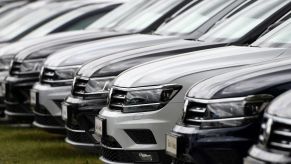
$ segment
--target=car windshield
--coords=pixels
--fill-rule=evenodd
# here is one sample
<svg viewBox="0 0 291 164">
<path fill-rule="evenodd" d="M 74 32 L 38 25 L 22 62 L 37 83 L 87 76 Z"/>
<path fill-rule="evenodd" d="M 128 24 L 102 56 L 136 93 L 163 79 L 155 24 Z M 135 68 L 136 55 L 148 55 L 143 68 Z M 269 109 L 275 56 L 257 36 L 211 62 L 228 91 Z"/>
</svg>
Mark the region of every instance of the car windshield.
<svg viewBox="0 0 291 164">
<path fill-rule="evenodd" d="M 113 27 L 123 20 L 126 19 L 139 11 L 144 8 L 146 8 L 151 4 L 155 2 L 157 0 L 132 0 L 120 6 L 107 14 L 95 22 L 90 25 L 87 29 L 109 29 Z"/>
<path fill-rule="evenodd" d="M 0 41 L 10 41 L 14 39 L 31 28 L 32 28 L 40 24 L 41 23 L 46 21 L 51 18 L 55 16 L 64 10 L 64 8 L 62 7 L 56 7 L 56 5 L 51 5 L 51 6 L 39 9 L 26 15 L 17 21 L 8 26 L 2 30 L 0 32 Z"/>
<path fill-rule="evenodd" d="M 179 35 L 183 34 L 187 34 L 192 32 L 200 26 L 206 22 L 227 6 L 235 1 L 236 0 L 205 0 L 200 3 L 187 10 L 187 11 L 181 14 L 171 21 L 157 29 L 155 33 L 163 35 L 175 35 L 179 34 Z"/>
<path fill-rule="evenodd" d="M 224 22 L 215 27 L 210 31 L 198 39 L 203 41 L 212 42 L 233 42 L 241 38 L 248 33 L 257 26 L 277 11 L 291 1 L 288 0 L 258 0 L 258 1 L 247 7 L 228 19 Z"/>
<path fill-rule="evenodd" d="M 74 20 L 91 11 L 92 11 L 100 6 L 101 5 L 91 6 L 92 5 L 84 7 L 72 11 L 61 16 L 47 23 L 36 29 L 32 32 L 27 35 L 23 38 L 22 39 L 32 38 L 36 37 L 40 37 L 48 34 L 57 29 L 61 27 L 67 23 Z M 82 18 L 82 20 L 78 20 L 77 22 L 80 22 L 85 25 L 83 26 L 77 26 L 80 28 L 75 28 L 72 30 L 78 30 L 83 29 L 93 22 L 94 21 L 99 17 L 102 15 L 94 14 L 97 16 L 92 16 L 92 20 L 90 16 L 89 22 L 88 23 L 87 18 Z M 83 19 L 87 19 L 86 20 L 84 23 Z M 75 23 L 71 24 L 73 25 L 77 24 Z M 69 31 L 72 28 L 68 28 Z"/>
<path fill-rule="evenodd" d="M 137 32 L 142 30 L 146 28 L 156 21 L 162 17 L 168 12 L 178 5 L 184 1 L 180 0 L 159 0 L 158 2 L 153 5 L 149 8 L 137 14 L 129 19 L 128 19 L 121 24 L 114 28 L 114 30 L 118 31 Z"/>
<path fill-rule="evenodd" d="M 288 20 L 279 26 L 272 30 L 262 37 L 252 44 L 252 46 L 265 47 L 285 48 L 291 48 L 291 36 L 290 38 L 291 32 L 291 19 L 288 19 Z"/>
</svg>

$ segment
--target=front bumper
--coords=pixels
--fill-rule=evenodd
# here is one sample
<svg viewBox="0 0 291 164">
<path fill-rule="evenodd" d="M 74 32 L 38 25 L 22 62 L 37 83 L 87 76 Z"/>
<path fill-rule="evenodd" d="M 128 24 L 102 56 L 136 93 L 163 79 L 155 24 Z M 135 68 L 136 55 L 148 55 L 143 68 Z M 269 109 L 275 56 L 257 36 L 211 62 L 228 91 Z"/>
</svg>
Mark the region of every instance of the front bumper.
<svg viewBox="0 0 291 164">
<path fill-rule="evenodd" d="M 176 125 L 171 133 L 171 136 L 177 136 L 177 150 L 179 150 L 176 155 L 172 155 L 169 153 L 175 160 L 177 162 L 187 162 L 192 163 L 211 164 L 222 163 L 235 164 L 239 164 L 243 162 L 243 158 L 246 156 L 249 149 L 255 142 L 257 138 L 258 128 L 259 124 L 255 123 L 240 127 L 229 128 L 211 129 L 200 129 L 197 127 L 192 126 Z"/>
<path fill-rule="evenodd" d="M 128 113 L 123 113 L 120 111 L 113 111 L 105 107 L 98 115 L 106 121 L 106 127 L 103 128 L 106 129 L 106 134 L 102 136 L 101 142 L 102 146 L 102 159 L 114 162 L 120 163 L 137 163 L 141 162 L 152 163 L 158 163 L 162 162 L 167 163 L 168 159 L 164 152 L 165 148 L 165 134 L 169 132 L 175 124 L 182 114 L 182 110 L 177 110 L 182 106 L 182 103 L 169 103 L 163 108 L 157 111 L 150 112 Z M 153 160 L 146 161 L 142 161 L 140 156 L 152 158 Z M 125 159 L 121 157 L 123 156 L 129 157 Z"/>
<path fill-rule="evenodd" d="M 61 104 L 66 96 L 70 93 L 71 86 L 53 87 L 49 85 L 43 85 L 39 83 L 36 83 L 33 88 L 31 92 L 31 94 L 35 94 L 36 97 L 35 104 L 32 104 L 33 113 L 35 114 L 35 118 L 33 124 L 37 127 L 45 130 L 50 132 L 61 133 L 65 133 L 65 125 L 63 119 L 62 121 L 61 112 Z"/>
<path fill-rule="evenodd" d="M 271 164 L 269 163 L 284 164 L 291 163 L 291 157 L 287 155 L 281 154 L 283 153 L 267 151 L 266 150 L 259 147 L 259 146 L 256 145 L 252 147 L 249 152 L 249 156 L 244 160 L 244 164 Z"/>
<path fill-rule="evenodd" d="M 100 145 L 94 138 L 94 127 L 95 121 L 94 123 L 95 116 L 97 116 L 98 115 L 100 110 L 106 105 L 107 100 L 93 99 L 89 100 L 85 100 L 81 99 L 70 96 L 68 97 L 67 97 L 64 103 L 67 109 L 67 114 L 66 127 L 67 135 L 66 142 L 70 144 L 79 148 L 86 149 L 97 149 L 99 150 Z"/>
<path fill-rule="evenodd" d="M 30 77 L 28 78 L 24 78 L 11 76 L 7 76 L 7 77 L 4 82 L 5 88 L 5 98 L 4 102 L 6 106 L 6 108 L 4 112 L 7 117 L 17 123 L 32 123 L 34 116 L 30 108 L 30 90 L 35 82 L 39 79 L 37 78 Z"/>
</svg>

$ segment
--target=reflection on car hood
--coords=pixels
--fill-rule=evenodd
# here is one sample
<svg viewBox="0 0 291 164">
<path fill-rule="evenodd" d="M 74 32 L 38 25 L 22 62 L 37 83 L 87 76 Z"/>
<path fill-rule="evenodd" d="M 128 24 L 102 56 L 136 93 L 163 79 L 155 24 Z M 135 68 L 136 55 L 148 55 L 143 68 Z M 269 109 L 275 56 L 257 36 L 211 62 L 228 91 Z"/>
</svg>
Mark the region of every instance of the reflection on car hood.
<svg viewBox="0 0 291 164">
<path fill-rule="evenodd" d="M 246 67 L 240 70 L 227 73 L 210 78 L 193 86 L 193 88 L 189 90 L 188 97 L 191 97 L 203 99 L 217 99 L 224 98 L 243 97 L 251 95 L 260 94 L 270 94 L 274 96 L 277 96 L 290 87 L 291 77 L 291 59 L 284 59 L 278 59 L 271 61 L 256 64 L 250 67 Z M 290 54 L 290 48 L 289 50 L 281 51 L 285 54 Z M 287 82 L 289 86 L 282 85 Z"/>
<path fill-rule="evenodd" d="M 52 42 L 61 38 L 74 37 L 83 34 L 87 35 L 92 33 L 92 31 L 74 31 L 72 32 L 67 32 L 55 34 L 50 35 L 43 37 L 30 39 L 24 40 L 19 41 L 8 45 L 0 49 L 0 57 L 9 56 L 13 56 L 13 57 L 21 51 L 27 48 L 32 46 L 36 46 L 39 44 L 47 43 Z"/>
<path fill-rule="evenodd" d="M 232 46 L 230 47 L 225 47 L 206 50 L 190 53 L 176 57 L 171 57 L 164 59 L 147 63 L 133 68 L 128 70 L 123 73 L 115 80 L 114 85 L 122 87 L 137 87 L 158 85 L 162 85 L 170 83 L 176 83 L 174 81 L 184 77 L 191 76 L 197 80 L 203 80 L 198 75 L 207 72 L 211 72 L 218 71 L 224 69 L 246 65 L 272 59 L 278 56 L 282 50 L 280 49 L 259 48 L 251 47 L 244 47 Z M 189 81 L 189 80 L 184 82 L 193 84 L 198 81 L 193 80 Z M 198 77 L 193 77 L 196 73 Z"/>
<path fill-rule="evenodd" d="M 81 65 L 85 63 L 93 60 L 93 59 L 102 57 L 110 54 L 117 53 L 129 50 L 147 46 L 159 44 L 173 40 L 178 39 L 175 37 L 158 36 L 152 35 L 147 35 L 138 34 L 134 35 L 123 36 L 96 41 L 77 46 L 66 49 L 58 52 L 52 55 L 46 60 L 45 65 L 47 67 L 61 67 L 77 65 Z"/>
<path fill-rule="evenodd" d="M 291 100 L 290 102 L 291 91 L 287 91 L 274 100 L 272 102 L 269 106 L 267 110 L 267 113 L 273 115 L 280 117 L 282 117 L 286 118 L 291 119 Z"/>
<path fill-rule="evenodd" d="M 178 39 L 179 40 L 170 41 L 166 43 L 161 44 L 132 50 L 110 55 L 94 60 L 94 61 L 82 66 L 76 75 L 87 77 L 97 77 L 116 76 L 125 70 L 140 64 L 150 61 L 170 56 L 179 55 L 183 53 L 196 51 L 198 50 L 217 47 L 225 45 L 225 44 L 208 43 L 202 42 L 184 40 Z"/>
<path fill-rule="evenodd" d="M 42 53 L 39 57 L 38 51 L 41 51 L 45 49 L 55 49 L 53 52 L 60 49 L 71 46 L 75 44 L 79 44 L 83 42 L 86 42 L 94 40 L 117 36 L 128 34 L 129 33 L 108 32 L 93 31 L 89 31 L 85 30 L 87 31 L 81 31 L 74 33 L 57 34 L 53 35 L 49 35 L 38 39 L 40 40 L 29 44 L 25 44 L 25 45 L 17 55 L 15 60 L 21 61 L 27 59 L 33 59 L 46 57 L 51 54 L 46 54 L 46 56 L 45 57 Z"/>
</svg>

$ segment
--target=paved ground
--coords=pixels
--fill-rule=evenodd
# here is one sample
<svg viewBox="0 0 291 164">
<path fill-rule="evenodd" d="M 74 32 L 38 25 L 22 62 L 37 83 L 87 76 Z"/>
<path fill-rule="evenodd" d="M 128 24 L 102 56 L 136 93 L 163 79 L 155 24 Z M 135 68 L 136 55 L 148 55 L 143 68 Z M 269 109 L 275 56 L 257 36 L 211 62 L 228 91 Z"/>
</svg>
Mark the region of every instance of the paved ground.
<svg viewBox="0 0 291 164">
<path fill-rule="evenodd" d="M 100 162 L 95 154 L 89 154 L 74 148 L 64 142 L 64 138 L 61 136 L 50 134 L 46 132 L 39 130 L 35 128 L 23 128 L 9 127 L 0 125 L 0 163 L 3 164 L 51 164 L 100 164 Z"/>
</svg>

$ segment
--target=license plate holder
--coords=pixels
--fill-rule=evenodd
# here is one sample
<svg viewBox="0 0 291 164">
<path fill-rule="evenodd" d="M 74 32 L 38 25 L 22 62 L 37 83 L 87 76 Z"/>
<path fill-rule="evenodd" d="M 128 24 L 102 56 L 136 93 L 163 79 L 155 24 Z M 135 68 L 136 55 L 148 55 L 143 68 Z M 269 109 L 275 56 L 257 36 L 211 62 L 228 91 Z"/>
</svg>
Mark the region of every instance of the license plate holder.
<svg viewBox="0 0 291 164">
<path fill-rule="evenodd" d="M 102 136 L 104 136 L 106 131 L 106 120 L 102 118 L 98 117 L 95 117 L 95 130 L 94 130 L 96 135 L 96 139 L 98 142 L 102 142 L 101 141 Z"/>
<path fill-rule="evenodd" d="M 37 105 L 38 103 L 38 92 L 34 90 L 30 90 L 30 104 L 33 105 Z"/>
<path fill-rule="evenodd" d="M 6 83 L 2 82 L 0 88 L 1 86 L 0 91 L 0 96 L 3 97 L 5 96 L 6 92 Z"/>
<path fill-rule="evenodd" d="M 182 147 L 181 144 L 182 144 L 181 140 L 181 136 L 170 133 L 171 134 L 166 134 L 166 153 L 171 156 L 175 158 L 179 157 L 179 153 L 181 153 L 181 150 L 178 148 Z"/>
<path fill-rule="evenodd" d="M 65 122 L 68 118 L 68 106 L 64 103 L 62 103 L 62 109 L 61 112 L 62 118 Z"/>
</svg>

